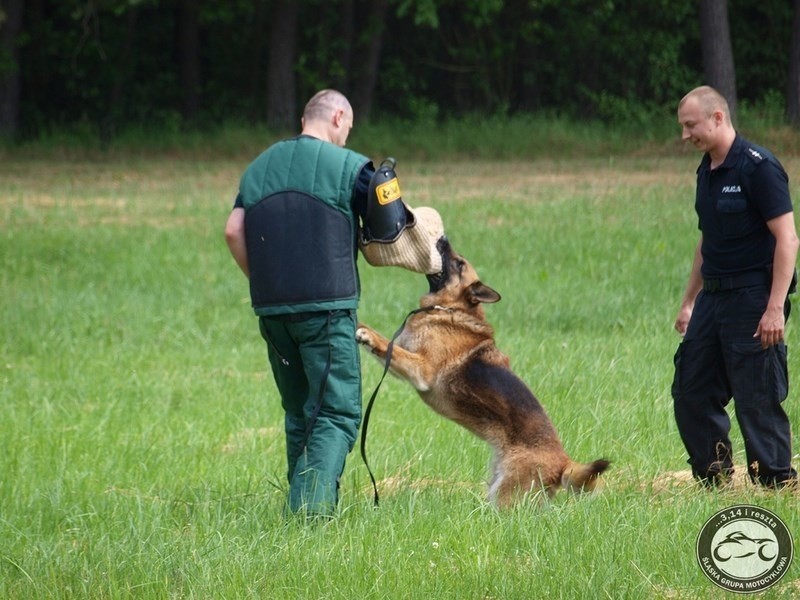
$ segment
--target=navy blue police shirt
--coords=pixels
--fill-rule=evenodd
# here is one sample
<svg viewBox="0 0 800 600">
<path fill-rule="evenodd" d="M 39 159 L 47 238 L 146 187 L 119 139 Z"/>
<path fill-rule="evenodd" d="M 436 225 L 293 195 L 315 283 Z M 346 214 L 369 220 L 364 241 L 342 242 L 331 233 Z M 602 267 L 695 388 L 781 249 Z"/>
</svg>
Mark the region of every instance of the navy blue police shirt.
<svg viewBox="0 0 800 600">
<path fill-rule="evenodd" d="M 788 185 L 788 177 L 783 167 L 771 152 L 746 140 L 738 134 L 723 163 L 714 170 L 710 170 L 710 156 L 705 154 L 698 168 L 695 208 L 699 219 L 699 228 L 702 232 L 702 274 L 704 278 L 718 278 L 756 270 L 772 268 L 775 242 L 766 222 L 793 210 Z"/>
</svg>

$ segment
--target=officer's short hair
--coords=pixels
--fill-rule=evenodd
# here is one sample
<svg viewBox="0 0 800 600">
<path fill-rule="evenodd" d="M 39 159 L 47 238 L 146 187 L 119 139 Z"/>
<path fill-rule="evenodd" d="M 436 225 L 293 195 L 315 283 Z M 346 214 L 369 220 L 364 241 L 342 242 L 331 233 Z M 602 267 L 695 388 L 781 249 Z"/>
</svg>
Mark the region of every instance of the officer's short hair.
<svg viewBox="0 0 800 600">
<path fill-rule="evenodd" d="M 303 118 L 306 120 L 315 120 L 326 119 L 335 111 L 341 109 L 346 111 L 352 111 L 349 101 L 342 93 L 332 89 L 325 89 L 318 92 L 309 100 L 304 109 Z"/>
<path fill-rule="evenodd" d="M 726 122 L 730 123 L 730 111 L 728 103 L 724 96 L 711 86 L 699 86 L 686 94 L 679 103 L 679 107 L 683 105 L 689 98 L 695 98 L 707 117 L 710 117 L 714 111 L 721 110 Z"/>
</svg>

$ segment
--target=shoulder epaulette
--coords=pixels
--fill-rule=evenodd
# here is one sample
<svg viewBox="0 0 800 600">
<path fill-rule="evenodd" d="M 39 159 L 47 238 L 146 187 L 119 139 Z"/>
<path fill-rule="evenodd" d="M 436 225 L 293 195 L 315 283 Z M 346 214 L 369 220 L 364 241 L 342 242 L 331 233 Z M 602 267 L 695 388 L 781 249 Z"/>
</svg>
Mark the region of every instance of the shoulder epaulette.
<svg viewBox="0 0 800 600">
<path fill-rule="evenodd" d="M 757 164 L 764 160 L 764 155 L 758 150 L 752 147 L 747 147 L 745 153 L 751 160 Z"/>
</svg>

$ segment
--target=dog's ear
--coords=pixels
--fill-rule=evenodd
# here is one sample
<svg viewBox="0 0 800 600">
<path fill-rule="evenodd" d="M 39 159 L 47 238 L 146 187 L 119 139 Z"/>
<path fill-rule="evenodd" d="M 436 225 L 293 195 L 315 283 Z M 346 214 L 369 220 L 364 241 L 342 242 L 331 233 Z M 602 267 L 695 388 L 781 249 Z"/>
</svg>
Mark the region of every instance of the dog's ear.
<svg viewBox="0 0 800 600">
<path fill-rule="evenodd" d="M 466 298 L 469 303 L 474 305 L 481 303 L 495 303 L 501 300 L 500 294 L 491 288 L 479 281 L 477 281 L 469 286 L 466 291 Z"/>
</svg>

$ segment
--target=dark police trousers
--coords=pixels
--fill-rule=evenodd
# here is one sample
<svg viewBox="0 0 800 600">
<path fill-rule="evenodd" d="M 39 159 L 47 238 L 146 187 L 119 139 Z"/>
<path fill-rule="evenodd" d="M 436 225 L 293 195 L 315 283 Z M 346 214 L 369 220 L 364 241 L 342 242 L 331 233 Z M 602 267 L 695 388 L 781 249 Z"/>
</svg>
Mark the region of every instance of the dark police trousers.
<svg viewBox="0 0 800 600">
<path fill-rule="evenodd" d="M 788 395 L 788 378 L 786 348 L 784 342 L 763 350 L 759 339 L 753 337 L 767 304 L 770 290 L 768 285 L 756 285 L 732 290 L 699 293 L 685 336 L 674 357 L 675 371 L 672 389 L 676 422 L 695 477 L 710 483 L 733 472 L 732 447 L 729 438 L 730 420 L 725 408 L 733 397 L 736 417 L 743 436 L 749 475 L 753 481 L 766 485 L 778 485 L 796 478 L 797 474 L 791 465 L 791 433 L 789 420 L 781 404 Z"/>
</svg>

